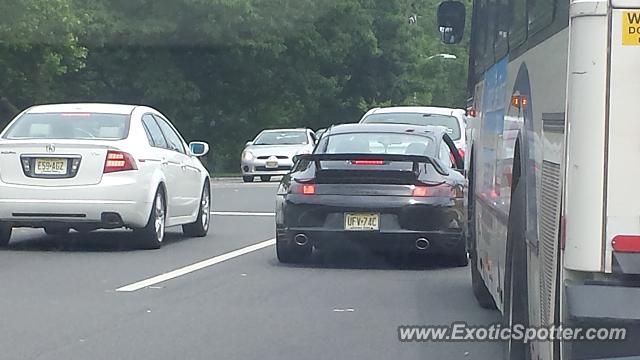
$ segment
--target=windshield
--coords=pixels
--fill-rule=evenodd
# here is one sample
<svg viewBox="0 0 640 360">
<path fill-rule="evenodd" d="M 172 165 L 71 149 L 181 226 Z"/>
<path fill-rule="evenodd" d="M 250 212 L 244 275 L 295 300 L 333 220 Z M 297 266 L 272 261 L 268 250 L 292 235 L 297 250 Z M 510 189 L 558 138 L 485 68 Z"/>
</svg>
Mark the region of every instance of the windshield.
<svg viewBox="0 0 640 360">
<path fill-rule="evenodd" d="M 280 132 L 270 131 L 261 133 L 256 139 L 253 144 L 256 145 L 291 145 L 308 144 L 308 139 L 305 131 L 284 131 Z"/>
<path fill-rule="evenodd" d="M 449 130 L 449 136 L 454 140 L 459 140 L 461 137 L 461 131 L 458 119 L 454 116 L 435 114 L 411 113 L 385 113 L 383 114 L 373 114 L 369 115 L 360 122 L 365 123 L 394 123 L 415 125 L 428 126 L 446 126 Z"/>
<path fill-rule="evenodd" d="M 88 139 L 117 140 L 124 139 L 127 135 L 129 124 L 129 116 L 120 114 L 88 113 L 27 113 L 18 118 L 4 135 L 4 139 Z"/>
<path fill-rule="evenodd" d="M 348 133 L 332 135 L 328 137 L 325 153 L 333 154 L 348 153 L 356 153 L 365 154 L 369 153 L 378 154 L 398 154 L 428 156 L 434 156 L 436 153 L 433 139 L 431 137 L 416 135 L 410 135 L 402 133 Z"/>
</svg>

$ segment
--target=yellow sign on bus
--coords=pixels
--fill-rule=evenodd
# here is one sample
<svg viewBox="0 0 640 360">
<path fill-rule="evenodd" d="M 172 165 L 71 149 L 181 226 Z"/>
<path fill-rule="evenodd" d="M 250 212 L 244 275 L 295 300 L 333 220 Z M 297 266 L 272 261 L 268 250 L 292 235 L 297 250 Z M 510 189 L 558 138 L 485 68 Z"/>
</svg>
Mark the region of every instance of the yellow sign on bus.
<svg viewBox="0 0 640 360">
<path fill-rule="evenodd" d="M 640 46 L 640 11 L 624 11 L 623 14 L 623 28 L 622 39 L 623 45 L 633 45 Z"/>
</svg>

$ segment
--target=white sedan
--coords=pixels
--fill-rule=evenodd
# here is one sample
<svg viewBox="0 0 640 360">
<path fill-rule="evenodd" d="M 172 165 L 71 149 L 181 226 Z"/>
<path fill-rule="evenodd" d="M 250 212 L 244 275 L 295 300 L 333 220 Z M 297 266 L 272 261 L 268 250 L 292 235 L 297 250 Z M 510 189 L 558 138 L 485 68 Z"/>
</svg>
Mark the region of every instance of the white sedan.
<svg viewBox="0 0 640 360">
<path fill-rule="evenodd" d="M 14 227 L 44 228 L 47 234 L 57 235 L 66 233 L 72 228 L 82 232 L 98 229 L 131 228 L 136 232 L 136 246 L 143 248 L 158 248 L 162 245 L 166 227 L 180 225 L 187 236 L 206 236 L 210 222 L 210 186 L 208 172 L 198 158 L 209 152 L 208 144 L 201 142 L 186 143 L 170 122 L 157 110 L 142 106 L 102 104 L 58 104 L 31 107 L 20 114 L 0 133 L 0 246 L 8 245 Z"/>
</svg>

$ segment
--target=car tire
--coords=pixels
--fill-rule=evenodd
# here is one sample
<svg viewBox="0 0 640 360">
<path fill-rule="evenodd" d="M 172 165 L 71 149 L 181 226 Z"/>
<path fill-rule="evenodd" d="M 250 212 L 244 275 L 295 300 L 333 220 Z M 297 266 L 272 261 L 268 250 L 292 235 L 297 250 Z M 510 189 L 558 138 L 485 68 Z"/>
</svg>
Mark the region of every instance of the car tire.
<svg viewBox="0 0 640 360">
<path fill-rule="evenodd" d="M 0 247 L 4 247 L 8 245 L 10 241 L 12 233 L 12 228 L 10 225 L 6 224 L 0 224 Z"/>
<path fill-rule="evenodd" d="M 265 175 L 261 176 L 260 177 L 261 181 L 264 182 L 269 182 L 271 180 L 271 176 Z"/>
<path fill-rule="evenodd" d="M 519 176 L 512 190 L 507 235 L 506 255 L 505 262 L 503 316 L 502 322 L 506 326 L 512 326 L 516 324 L 521 324 L 528 328 L 529 324 L 529 307 L 528 288 L 527 261 L 525 240 L 526 208 L 526 192 L 524 177 Z M 511 338 L 505 344 L 503 359 L 532 359 L 530 351 L 530 344 Z"/>
<path fill-rule="evenodd" d="M 166 216 L 166 209 L 167 209 L 164 191 L 160 187 L 156 192 L 147 224 L 144 228 L 135 230 L 135 233 L 138 237 L 137 242 L 140 249 L 157 249 L 161 247 L 165 236 Z"/>
<path fill-rule="evenodd" d="M 312 250 L 311 246 L 293 246 L 289 243 L 285 242 L 282 237 L 276 236 L 276 252 L 279 262 L 284 263 L 302 263 L 308 260 L 312 254 Z"/>
<path fill-rule="evenodd" d="M 193 237 L 203 237 L 207 235 L 210 225 L 211 218 L 210 207 L 210 201 L 211 197 L 209 184 L 207 179 L 207 183 L 203 187 L 199 209 L 197 218 L 195 222 L 190 224 L 186 224 L 182 226 L 183 232 L 186 236 Z"/>
<path fill-rule="evenodd" d="M 244 183 L 249 183 L 254 181 L 254 177 L 252 176 L 243 176 L 242 178 Z"/>
<path fill-rule="evenodd" d="M 456 246 L 456 250 L 452 253 L 449 258 L 452 265 L 458 267 L 465 267 L 469 264 L 468 254 L 466 248 L 465 242 L 461 240 L 460 245 Z"/>
<path fill-rule="evenodd" d="M 44 230 L 47 235 L 52 236 L 63 236 L 68 234 L 70 230 L 70 229 L 66 227 L 61 227 L 53 226 L 51 227 L 45 227 Z"/>
</svg>

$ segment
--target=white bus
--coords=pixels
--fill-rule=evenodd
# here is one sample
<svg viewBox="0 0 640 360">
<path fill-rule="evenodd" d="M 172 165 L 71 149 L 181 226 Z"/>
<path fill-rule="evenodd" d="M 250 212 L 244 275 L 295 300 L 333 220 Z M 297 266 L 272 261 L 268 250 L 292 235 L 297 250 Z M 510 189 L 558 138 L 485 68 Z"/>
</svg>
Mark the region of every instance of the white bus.
<svg viewBox="0 0 640 360">
<path fill-rule="evenodd" d="M 473 291 L 481 306 L 499 309 L 505 324 L 533 326 L 625 327 L 627 341 L 549 341 L 528 343 L 512 340 L 505 347 L 509 359 L 598 359 L 640 355 L 640 100 L 640 0 L 474 0 L 470 40 L 469 87 L 471 97 L 469 106 L 477 115 L 467 121 L 470 132 L 467 147 L 469 238 Z M 453 44 L 461 41 L 465 24 L 465 5 L 457 1 L 444 1 L 438 9 L 438 25 L 443 42 Z"/>
</svg>

